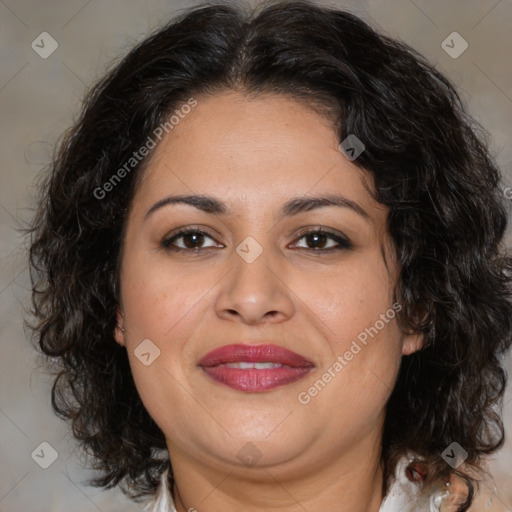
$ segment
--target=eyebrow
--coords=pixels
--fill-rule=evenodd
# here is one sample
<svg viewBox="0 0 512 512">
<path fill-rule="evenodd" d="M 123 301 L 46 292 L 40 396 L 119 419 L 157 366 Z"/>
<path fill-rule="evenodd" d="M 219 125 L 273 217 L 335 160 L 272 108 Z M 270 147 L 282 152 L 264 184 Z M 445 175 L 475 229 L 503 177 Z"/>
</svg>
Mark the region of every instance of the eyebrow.
<svg viewBox="0 0 512 512">
<path fill-rule="evenodd" d="M 293 198 L 285 203 L 280 211 L 282 217 L 295 215 L 323 207 L 333 206 L 351 209 L 365 219 L 370 221 L 370 215 L 357 203 L 341 195 L 330 194 L 329 195 L 302 197 Z M 233 212 L 225 203 L 213 197 L 204 195 L 171 195 L 156 202 L 147 212 L 144 218 L 146 219 L 153 213 L 159 209 L 166 206 L 176 204 L 187 204 L 207 213 L 219 215 L 228 215 Z"/>
</svg>

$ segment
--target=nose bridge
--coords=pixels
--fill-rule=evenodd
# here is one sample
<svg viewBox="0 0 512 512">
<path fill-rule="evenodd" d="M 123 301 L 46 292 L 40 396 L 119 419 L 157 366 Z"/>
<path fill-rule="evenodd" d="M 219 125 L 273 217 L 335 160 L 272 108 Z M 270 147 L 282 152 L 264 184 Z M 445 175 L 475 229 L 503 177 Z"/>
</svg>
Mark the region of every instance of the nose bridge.
<svg viewBox="0 0 512 512">
<path fill-rule="evenodd" d="M 265 247 L 253 237 L 248 236 L 237 246 L 231 257 L 232 270 L 223 283 L 216 305 L 218 314 L 231 317 L 236 316 L 248 323 L 257 323 L 269 318 L 282 319 L 289 318 L 293 313 L 293 303 L 289 288 L 284 284 L 278 270 L 279 264 L 279 255 L 275 255 L 270 247 Z"/>
</svg>

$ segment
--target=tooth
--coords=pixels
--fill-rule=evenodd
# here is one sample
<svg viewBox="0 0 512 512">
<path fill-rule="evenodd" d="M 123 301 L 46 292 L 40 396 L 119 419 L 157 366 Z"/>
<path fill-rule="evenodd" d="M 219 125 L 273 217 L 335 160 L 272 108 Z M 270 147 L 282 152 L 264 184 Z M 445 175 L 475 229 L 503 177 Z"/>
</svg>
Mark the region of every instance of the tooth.
<svg viewBox="0 0 512 512">
<path fill-rule="evenodd" d="M 241 369 L 270 369 L 282 367 L 283 365 L 278 363 L 266 362 L 238 362 L 234 363 L 227 363 L 219 366 L 224 366 L 232 368 Z"/>
<path fill-rule="evenodd" d="M 255 368 L 258 369 L 268 369 L 281 367 L 282 365 L 277 363 L 265 362 L 261 362 L 259 363 L 255 363 Z"/>
<path fill-rule="evenodd" d="M 249 369 L 254 368 L 254 364 L 250 362 L 239 362 L 236 367 L 240 369 Z"/>
</svg>

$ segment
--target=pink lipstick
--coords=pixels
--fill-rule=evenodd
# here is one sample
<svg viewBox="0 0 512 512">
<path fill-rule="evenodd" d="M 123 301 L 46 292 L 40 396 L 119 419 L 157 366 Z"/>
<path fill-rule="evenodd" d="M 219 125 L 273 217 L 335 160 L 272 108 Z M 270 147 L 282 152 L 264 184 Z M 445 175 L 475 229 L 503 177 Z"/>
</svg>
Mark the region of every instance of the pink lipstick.
<svg viewBox="0 0 512 512">
<path fill-rule="evenodd" d="M 314 368 L 314 364 L 300 355 L 285 348 L 270 344 L 255 345 L 239 344 L 232 344 L 215 349 L 204 356 L 198 364 L 206 374 L 216 381 L 238 390 L 249 392 L 260 392 L 272 389 L 299 380 Z"/>
</svg>

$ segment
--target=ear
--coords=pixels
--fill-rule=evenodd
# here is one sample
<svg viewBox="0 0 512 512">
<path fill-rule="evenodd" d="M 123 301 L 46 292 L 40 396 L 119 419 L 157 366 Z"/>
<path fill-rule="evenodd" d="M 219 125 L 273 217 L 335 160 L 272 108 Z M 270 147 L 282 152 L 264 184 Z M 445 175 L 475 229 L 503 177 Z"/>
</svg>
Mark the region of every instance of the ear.
<svg viewBox="0 0 512 512">
<path fill-rule="evenodd" d="M 424 335 L 422 332 L 417 334 L 409 334 L 404 336 L 402 346 L 402 355 L 409 355 L 420 350 L 423 346 L 424 342 Z"/>
<path fill-rule="evenodd" d="M 116 325 L 114 333 L 114 337 L 116 342 L 120 345 L 124 347 L 126 346 L 125 337 L 124 317 L 121 311 L 118 309 L 116 312 Z"/>
</svg>

